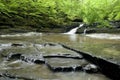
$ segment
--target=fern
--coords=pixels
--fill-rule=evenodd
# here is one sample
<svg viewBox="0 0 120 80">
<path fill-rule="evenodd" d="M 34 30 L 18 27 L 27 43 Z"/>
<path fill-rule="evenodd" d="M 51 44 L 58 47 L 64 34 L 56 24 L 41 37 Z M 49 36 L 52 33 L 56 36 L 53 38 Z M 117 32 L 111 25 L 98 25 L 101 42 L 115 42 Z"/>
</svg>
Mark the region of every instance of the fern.
<svg viewBox="0 0 120 80">
<path fill-rule="evenodd" d="M 93 22 L 98 22 L 104 25 L 108 26 L 107 22 L 110 21 L 116 20 L 120 20 L 120 0 L 0 0 L 0 12 L 5 16 L 11 17 L 15 15 L 20 16 L 20 18 L 18 17 L 19 20 L 22 16 L 24 18 L 22 19 L 28 20 L 28 19 L 25 18 L 29 16 L 29 21 L 31 17 L 31 21 L 34 16 L 37 20 L 35 20 L 39 25 L 39 20 L 40 22 L 56 24 L 63 24 L 71 21 L 77 18 L 78 19 L 82 19 L 85 23 L 90 24 L 95 23 Z"/>
</svg>

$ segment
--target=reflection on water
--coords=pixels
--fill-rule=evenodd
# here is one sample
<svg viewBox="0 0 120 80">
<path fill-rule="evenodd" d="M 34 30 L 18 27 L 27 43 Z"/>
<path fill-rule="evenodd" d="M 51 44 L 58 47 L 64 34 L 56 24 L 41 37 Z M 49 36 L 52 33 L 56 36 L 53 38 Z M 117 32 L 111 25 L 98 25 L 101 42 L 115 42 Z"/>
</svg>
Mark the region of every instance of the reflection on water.
<svg viewBox="0 0 120 80">
<path fill-rule="evenodd" d="M 44 48 L 39 44 L 43 43 L 41 44 L 48 42 L 57 43 L 61 43 L 67 45 L 71 47 L 79 50 L 83 50 L 91 53 L 95 55 L 104 57 L 111 60 L 115 61 L 119 63 L 120 61 L 120 40 L 118 39 L 103 39 L 91 38 L 83 35 L 77 34 L 70 35 L 66 34 L 54 34 L 51 33 L 47 34 L 43 34 L 37 35 L 37 34 L 26 36 L 17 36 L 11 35 L 13 36 L 8 35 L 3 37 L 4 36 L 0 36 L 0 53 L 3 54 L 8 54 L 11 52 L 15 53 L 30 54 L 39 54 L 40 52 L 45 53 L 42 55 L 51 54 L 67 53 L 76 54 L 73 52 L 65 50 L 59 46 L 53 48 L 46 45 L 46 48 Z M 6 62 L 4 58 L 0 55 L 0 72 L 2 73 L 6 72 L 12 75 L 17 75 L 22 77 L 26 77 L 35 80 L 110 80 L 103 75 L 101 74 L 90 74 L 83 72 L 67 72 L 63 73 L 63 72 L 56 73 L 52 72 L 44 65 L 40 65 L 29 63 L 24 62 L 19 60 L 14 61 L 8 61 Z M 11 43 L 22 43 L 27 47 L 14 47 L 16 46 L 10 47 Z M 11 80 L 3 77 L 0 77 L 0 80 Z M 37 49 L 33 48 L 34 44 L 36 44 Z M 21 79 L 10 79 L 13 80 L 23 80 Z M 102 36 L 104 36 L 103 34 Z"/>
<path fill-rule="evenodd" d="M 22 67 L 20 68 L 13 68 L 9 69 L 9 68 L 5 70 L 4 70 L 0 68 L 1 73 L 7 72 L 8 74 L 15 75 L 22 77 L 29 78 L 28 80 L 30 79 L 37 80 L 111 80 L 107 78 L 103 75 L 99 74 L 90 74 L 83 72 L 60 72 L 56 73 L 52 72 L 44 65 L 40 65 L 32 64 L 33 65 L 23 62 L 22 61 L 20 65 L 19 63 L 19 62 L 13 65 L 16 66 L 14 65 L 19 64 L 19 67 Z M 4 77 L 1 78 L 0 76 L 0 80 L 10 80 L 8 77 L 8 79 Z M 10 79 L 13 80 L 19 80 L 19 79 Z M 25 79 L 21 79 L 20 80 L 24 80 Z"/>
<path fill-rule="evenodd" d="M 75 34 L 65 34 L 68 35 L 70 40 L 72 41 L 76 41 L 77 39 L 77 35 Z"/>
<path fill-rule="evenodd" d="M 31 79 L 36 80 L 111 80 L 107 78 L 103 75 L 101 74 L 90 74 L 83 72 L 61 72 L 55 73 L 50 71 L 47 67 L 48 66 L 43 65 L 31 64 L 18 60 L 16 61 L 9 62 L 3 62 L 3 64 L 5 65 L 0 64 L 1 68 L 0 66 L 0 72 L 3 73 L 7 72 L 7 74 L 13 75 L 21 77 L 30 78 L 27 80 Z M 0 77 L 0 80 L 9 80 L 11 79 L 10 78 L 7 79 L 6 77 Z M 23 80 L 25 79 L 21 79 L 15 78 L 17 79 L 12 79 L 10 80 Z M 15 68 L 17 67 L 19 66 L 19 68 Z M 4 66 L 4 69 L 3 67 Z"/>
<path fill-rule="evenodd" d="M 120 63 L 120 40 L 118 39 L 110 39 L 106 37 L 108 36 L 103 36 L 107 38 L 107 39 L 102 38 L 104 39 L 91 38 L 83 35 L 78 34 L 68 35 L 60 34 L 56 34 L 54 35 L 52 34 L 48 36 L 47 35 L 43 35 L 43 38 L 42 36 L 43 41 L 50 42 L 62 43 L 67 45 L 71 47 L 79 50 L 83 50 L 87 52 L 89 52 L 98 56 L 104 57 L 111 60 L 116 61 L 119 63 Z M 117 36 L 120 36 L 120 34 L 117 34 Z M 98 35 L 97 35 L 98 37 L 100 36 Z"/>
</svg>

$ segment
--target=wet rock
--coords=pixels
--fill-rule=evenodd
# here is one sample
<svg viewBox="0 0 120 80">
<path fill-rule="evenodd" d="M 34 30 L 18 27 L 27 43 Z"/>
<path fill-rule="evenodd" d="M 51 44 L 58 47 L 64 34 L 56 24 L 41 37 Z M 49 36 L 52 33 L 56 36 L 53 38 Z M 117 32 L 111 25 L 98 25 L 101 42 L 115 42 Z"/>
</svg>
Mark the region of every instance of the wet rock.
<svg viewBox="0 0 120 80">
<path fill-rule="evenodd" d="M 45 47 L 41 44 L 33 44 L 34 47 L 42 48 Z"/>
<path fill-rule="evenodd" d="M 120 77 L 120 65 L 115 62 L 110 61 L 102 58 L 96 57 L 92 57 L 91 55 L 91 59 L 92 58 L 97 61 L 93 61 L 95 65 L 96 64 L 98 66 L 99 66 L 100 71 L 105 75 L 113 80 L 118 80 Z"/>
<path fill-rule="evenodd" d="M 35 60 L 34 63 L 39 64 L 44 64 L 46 62 L 43 60 Z"/>
<path fill-rule="evenodd" d="M 81 71 L 82 69 L 82 67 L 80 66 L 72 67 L 74 66 L 65 66 L 55 67 L 51 67 L 49 64 L 49 68 L 54 72 L 66 72 L 77 71 Z"/>
<path fill-rule="evenodd" d="M 57 46 L 57 44 L 53 43 L 45 43 L 44 46 Z"/>
<path fill-rule="evenodd" d="M 105 75 L 113 80 L 116 80 L 120 79 L 120 64 L 118 64 L 114 62 L 107 60 L 103 58 L 94 56 L 89 53 L 81 51 L 79 51 L 75 49 L 69 47 L 62 44 L 61 45 L 65 48 L 71 50 L 78 53 L 79 54 L 83 56 L 83 58 L 87 60 L 97 66 L 98 66 L 99 71 Z M 89 65 L 85 67 L 87 68 L 85 69 L 89 70 L 89 67 L 91 67 L 91 65 Z M 95 70 L 96 72 L 96 69 Z"/>
<path fill-rule="evenodd" d="M 16 59 L 20 59 L 22 54 L 20 53 L 11 53 L 7 56 L 7 60 Z"/>
<path fill-rule="evenodd" d="M 120 28 L 120 20 L 116 21 L 111 21 L 110 24 L 111 25 L 116 28 Z"/>
<path fill-rule="evenodd" d="M 65 58 L 78 59 L 83 59 L 83 57 L 79 55 L 78 57 L 78 55 L 66 54 L 53 54 L 44 56 L 42 57 L 46 58 Z"/>
<path fill-rule="evenodd" d="M 37 64 L 41 64 L 45 63 L 45 61 L 43 57 L 44 56 L 34 55 L 27 55 L 19 53 L 11 53 L 11 55 L 10 53 L 8 57 L 7 55 L 7 60 L 10 60 L 17 59 L 15 60 L 19 59 L 26 62 L 31 62 Z"/>
<path fill-rule="evenodd" d="M 0 80 L 35 80 L 30 78 L 24 77 L 22 77 L 17 75 L 13 75 L 6 73 L 0 73 Z"/>
<path fill-rule="evenodd" d="M 82 65 L 86 64 L 88 62 L 84 60 L 82 56 L 80 56 L 73 54 L 53 54 L 49 55 L 43 56 L 45 59 L 47 65 L 50 69 L 51 70 L 55 72 L 64 72 L 77 71 L 81 71 L 82 69 Z"/>
<path fill-rule="evenodd" d="M 13 43 L 11 46 L 17 47 L 18 46 L 25 46 L 23 44 L 17 43 Z"/>
<path fill-rule="evenodd" d="M 42 55 L 22 55 L 21 58 L 22 61 L 35 63 L 36 64 L 44 64 L 45 62 L 45 61 Z"/>
<path fill-rule="evenodd" d="M 49 58 L 45 59 L 46 61 L 46 63 L 50 69 L 51 70 L 55 72 L 64 72 L 77 71 L 81 71 L 82 70 L 82 66 L 88 63 L 88 62 L 83 59 L 79 59 L 65 58 Z"/>
<path fill-rule="evenodd" d="M 82 68 L 83 70 L 84 71 L 90 73 L 94 73 L 98 72 L 98 69 L 96 65 L 92 64 L 88 64 Z"/>
<path fill-rule="evenodd" d="M 69 26 L 64 27 L 64 30 L 62 31 L 67 32 L 71 30 L 71 29 L 75 28 L 75 27 L 80 25 L 80 22 L 76 22 L 77 21 L 79 20 L 74 20 L 76 21 L 74 23 L 67 25 Z"/>
</svg>

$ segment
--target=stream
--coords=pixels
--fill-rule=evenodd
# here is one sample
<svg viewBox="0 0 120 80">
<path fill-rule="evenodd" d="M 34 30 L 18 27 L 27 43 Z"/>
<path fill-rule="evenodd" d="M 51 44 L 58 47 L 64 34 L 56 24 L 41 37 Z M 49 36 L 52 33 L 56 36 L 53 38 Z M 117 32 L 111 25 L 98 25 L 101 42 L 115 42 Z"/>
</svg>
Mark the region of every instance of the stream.
<svg viewBox="0 0 120 80">
<path fill-rule="evenodd" d="M 69 46 L 75 49 L 80 50 L 87 52 L 89 52 L 94 55 L 105 58 L 118 64 L 120 64 L 120 34 L 108 34 L 106 35 L 102 34 L 103 38 L 97 36 L 102 36 L 99 34 L 90 34 L 86 35 L 86 36 L 82 34 L 64 34 L 44 33 L 39 33 L 31 32 L 29 33 L 14 34 L 4 35 L 0 35 L 0 80 L 110 80 L 109 78 L 99 72 L 100 71 L 96 72 L 88 73 L 86 69 L 85 65 L 92 64 L 87 61 L 83 59 L 82 58 L 81 56 L 74 52 L 66 49 L 62 47 L 59 43 Z M 80 65 L 81 66 L 82 64 L 83 69 L 79 71 L 77 67 L 75 67 Z M 71 66 L 72 66 L 72 70 L 68 71 L 69 70 L 65 68 Z M 45 62 L 41 63 L 41 60 L 45 60 Z M 49 69 L 54 66 L 54 69 Z M 13 56 L 16 56 L 17 54 L 17 59 Z M 53 70 L 56 68 L 57 72 Z M 21 60 L 21 54 L 23 58 Z M 113 39 L 113 36 L 110 35 L 115 35 Z M 54 56 L 59 56 L 57 57 Z"/>
</svg>

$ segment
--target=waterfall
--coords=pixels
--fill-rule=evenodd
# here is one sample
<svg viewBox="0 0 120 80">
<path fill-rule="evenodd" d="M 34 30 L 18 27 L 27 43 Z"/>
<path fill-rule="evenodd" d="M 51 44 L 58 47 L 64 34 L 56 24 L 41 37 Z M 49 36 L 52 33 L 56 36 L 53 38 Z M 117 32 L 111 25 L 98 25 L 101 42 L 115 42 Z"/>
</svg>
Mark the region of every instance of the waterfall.
<svg viewBox="0 0 120 80">
<path fill-rule="evenodd" d="M 85 27 L 83 34 L 85 35 L 87 30 Z"/>
<path fill-rule="evenodd" d="M 84 26 L 82 25 L 84 24 L 80 24 L 78 27 L 74 28 L 71 30 L 63 34 L 75 34 L 78 29 Z"/>
</svg>

